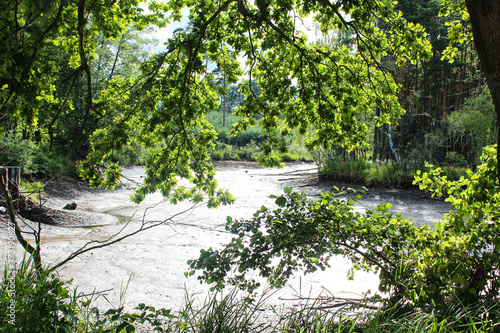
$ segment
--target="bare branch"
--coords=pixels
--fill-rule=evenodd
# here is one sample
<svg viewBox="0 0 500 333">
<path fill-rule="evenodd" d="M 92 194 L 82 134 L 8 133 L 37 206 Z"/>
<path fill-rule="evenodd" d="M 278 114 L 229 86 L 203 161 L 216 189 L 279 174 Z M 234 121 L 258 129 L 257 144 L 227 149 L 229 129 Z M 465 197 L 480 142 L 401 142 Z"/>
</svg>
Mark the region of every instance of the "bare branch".
<svg viewBox="0 0 500 333">
<path fill-rule="evenodd" d="M 171 216 L 164 220 L 160 221 L 146 221 L 145 219 L 149 209 L 154 207 L 148 207 L 143 214 L 143 215 L 140 227 L 136 230 L 128 233 L 120 237 L 116 238 L 117 236 L 121 234 L 130 223 L 133 219 L 133 217 L 126 223 L 124 227 L 120 229 L 117 233 L 111 236 L 107 239 L 102 241 L 92 240 L 88 242 L 83 246 L 71 254 L 65 259 L 49 268 L 48 267 L 48 271 L 53 271 L 60 267 L 64 265 L 75 258 L 89 251 L 109 246 L 122 241 L 133 236 L 138 234 L 142 232 L 173 221 L 173 219 L 188 212 L 193 211 L 200 204 L 195 204 L 187 209 Z"/>
</svg>

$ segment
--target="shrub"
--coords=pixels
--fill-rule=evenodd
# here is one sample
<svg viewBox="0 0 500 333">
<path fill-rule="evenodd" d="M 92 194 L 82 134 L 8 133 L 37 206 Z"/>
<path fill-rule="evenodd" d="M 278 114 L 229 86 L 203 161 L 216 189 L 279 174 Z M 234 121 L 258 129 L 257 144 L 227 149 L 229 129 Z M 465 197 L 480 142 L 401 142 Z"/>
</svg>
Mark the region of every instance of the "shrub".
<svg viewBox="0 0 500 333">
<path fill-rule="evenodd" d="M 147 152 L 146 154 L 146 149 L 134 141 L 128 145 L 125 146 L 121 149 L 113 154 L 113 156 L 120 165 L 142 165 L 145 163 Z"/>
<path fill-rule="evenodd" d="M 135 332 L 135 327 L 145 324 L 159 332 L 167 332 L 168 321 L 174 317 L 169 310 L 161 309 L 157 310 L 142 304 L 135 308 L 136 312 L 127 314 L 122 306 L 101 313 L 97 307 L 91 307 L 95 295 L 88 295 L 78 294 L 70 289 L 71 281 L 66 282 L 60 279 L 55 272 L 36 270 L 31 258 L 25 258 L 15 270 L 9 270 L 5 267 L 0 293 L 0 321 L 3 327 L 2 332 L 35 332 L 39 333 L 68 332 L 99 332 L 103 333 L 126 332 Z"/>
<path fill-rule="evenodd" d="M 466 159 L 463 155 L 453 151 L 451 151 L 446 153 L 445 160 L 445 164 L 448 165 L 458 167 L 466 167 L 468 164 Z"/>
<path fill-rule="evenodd" d="M 242 118 L 231 114 L 226 114 L 226 126 L 222 126 L 222 112 L 210 112 L 206 118 L 214 127 L 218 135 L 218 142 L 238 147 L 243 147 L 252 143 L 253 141 L 258 147 L 262 143 L 267 140 L 267 136 L 262 136 L 262 129 L 259 127 L 250 127 L 232 136 L 232 125 Z"/>
<path fill-rule="evenodd" d="M 441 168 L 442 174 L 444 176 L 446 176 L 448 180 L 453 181 L 457 181 L 461 179 L 462 177 L 467 178 L 469 177 L 468 173 L 466 168 L 462 167 L 449 166 L 445 166 Z"/>
<path fill-rule="evenodd" d="M 190 261 L 191 275 L 197 270 L 202 270 L 199 278 L 213 284 L 218 289 L 229 283 L 252 291 L 259 284 L 246 276 L 256 270 L 274 286 L 283 286 L 294 271 L 299 270 L 310 272 L 327 267 L 330 256 L 342 255 L 352 262 L 353 272 L 360 269 L 379 273 L 380 282 L 379 290 L 391 296 L 383 301 L 387 307 L 397 306 L 404 311 L 426 308 L 430 308 L 442 313 L 451 306 L 469 307 L 478 304 L 494 304 L 500 295 L 500 199 L 498 188 L 496 148 L 487 146 L 483 152 L 482 163 L 474 174 L 469 170 L 469 178 L 463 177 L 454 182 L 443 176 L 440 167 L 427 173 L 417 173 L 414 183 L 438 196 L 447 195 L 447 199 L 452 205 L 450 212 L 432 226 L 427 225 L 417 226 L 399 214 L 390 214 L 391 204 L 380 204 L 375 211 L 369 210 L 362 214 L 352 209 L 357 199 L 352 197 L 339 199 L 335 193 L 325 192 L 317 199 L 309 199 L 305 194 L 286 189 L 283 195 L 275 196 L 277 208 L 273 210 L 263 207 L 249 220 L 234 220 L 228 216 L 226 230 L 238 235 L 221 250 L 202 250 L 198 259 Z M 487 320 L 494 322 L 498 321 L 495 313 L 488 314 Z"/>
<path fill-rule="evenodd" d="M 20 166 L 23 174 L 27 175 L 40 174 L 58 177 L 75 174 L 75 164 L 64 152 L 56 151 L 50 151 L 40 143 L 36 143 L 30 140 L 25 140 L 15 133 L 9 133 L 0 139 L 0 165 Z"/>
<path fill-rule="evenodd" d="M 2 165 L 20 166 L 24 174 L 31 174 L 39 171 L 38 164 L 34 162 L 40 154 L 38 147 L 30 140 L 24 140 L 19 136 L 13 133 L 7 133 L 0 141 L 0 160 Z"/>
</svg>

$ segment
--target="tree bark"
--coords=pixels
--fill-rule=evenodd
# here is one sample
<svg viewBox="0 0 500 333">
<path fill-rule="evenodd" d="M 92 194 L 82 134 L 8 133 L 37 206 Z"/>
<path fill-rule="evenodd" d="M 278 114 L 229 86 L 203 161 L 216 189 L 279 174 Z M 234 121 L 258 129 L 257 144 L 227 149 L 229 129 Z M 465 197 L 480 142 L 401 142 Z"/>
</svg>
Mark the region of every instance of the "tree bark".
<svg viewBox="0 0 500 333">
<path fill-rule="evenodd" d="M 11 182 L 7 177 L 9 176 L 8 171 L 4 174 L 2 171 L 0 174 L 0 192 L 5 200 L 10 220 L 14 227 L 14 232 L 18 241 L 25 250 L 32 255 L 34 262 L 35 268 L 39 273 L 43 270 L 42 266 L 40 248 L 40 240 L 39 236 L 35 235 L 36 243 L 34 248 L 23 236 L 21 229 L 17 221 L 14 205 L 13 203 L 14 201 L 8 187 Z"/>
<path fill-rule="evenodd" d="M 500 120 L 500 21 L 500 1 L 494 0 L 465 0 L 466 5 L 469 12 L 474 41 L 479 58 L 484 69 L 487 84 L 490 90 L 495 108 L 497 119 L 497 127 Z M 497 166 L 498 180 L 500 180 L 500 151 L 500 131 L 499 129 L 497 143 Z"/>
<path fill-rule="evenodd" d="M 19 192 L 20 186 L 20 177 L 21 171 L 20 167 L 4 166 L 0 166 L 0 175 L 5 183 L 6 189 L 10 194 L 13 201 L 13 205 L 16 206 L 19 198 L 20 190 Z"/>
<path fill-rule="evenodd" d="M 373 153 L 373 162 L 376 163 L 378 158 L 378 150 L 379 152 L 378 145 L 378 140 L 379 142 L 378 136 L 378 132 L 379 130 L 377 125 L 375 124 L 374 130 L 374 134 Z M 377 106 L 376 108 L 376 117 L 379 117 L 380 115 L 380 110 Z"/>
</svg>

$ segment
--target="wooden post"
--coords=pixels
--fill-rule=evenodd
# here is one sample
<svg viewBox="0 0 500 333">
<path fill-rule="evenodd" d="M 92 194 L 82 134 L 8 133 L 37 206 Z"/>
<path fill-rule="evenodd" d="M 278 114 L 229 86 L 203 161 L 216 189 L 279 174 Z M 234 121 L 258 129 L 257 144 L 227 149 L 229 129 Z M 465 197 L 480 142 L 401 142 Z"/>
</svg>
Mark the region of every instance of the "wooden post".
<svg viewBox="0 0 500 333">
<path fill-rule="evenodd" d="M 20 189 L 20 177 L 21 171 L 20 167 L 8 166 L 0 166 L 0 174 L 3 179 L 8 191 L 10 194 L 13 201 L 16 202 L 19 197 Z"/>
</svg>

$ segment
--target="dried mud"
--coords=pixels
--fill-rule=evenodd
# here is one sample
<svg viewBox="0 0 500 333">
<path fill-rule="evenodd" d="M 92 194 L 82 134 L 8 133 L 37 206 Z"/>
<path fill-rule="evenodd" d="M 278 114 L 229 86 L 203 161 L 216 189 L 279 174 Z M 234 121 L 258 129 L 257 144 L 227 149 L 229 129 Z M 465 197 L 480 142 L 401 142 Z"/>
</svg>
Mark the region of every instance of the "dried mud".
<svg viewBox="0 0 500 333">
<path fill-rule="evenodd" d="M 96 244 L 114 235 L 134 231 L 143 223 L 166 222 L 161 225 L 133 236 L 111 246 L 86 252 L 61 267 L 58 271 L 64 279 L 73 279 L 72 286 L 85 293 L 99 292 L 103 295 L 95 301 L 103 309 L 119 305 L 121 290 L 126 290 L 124 305 L 128 310 L 140 303 L 177 310 L 183 306 L 186 294 L 200 302 L 207 296 L 208 286 L 199 283 L 195 276 L 186 278 L 183 273 L 188 269 L 187 260 L 197 258 L 200 249 L 221 248 L 234 236 L 225 231 L 226 217 L 248 218 L 263 205 L 273 207 L 274 203 L 269 194 L 281 194 L 285 187 L 292 187 L 296 190 L 307 190 L 310 197 L 336 187 L 361 187 L 331 182 L 318 182 L 315 165 L 306 163 L 289 163 L 282 169 L 263 169 L 253 162 L 218 162 L 216 166 L 219 186 L 228 190 L 238 199 L 234 205 L 211 209 L 201 205 L 193 210 L 188 203 L 172 205 L 157 193 L 149 196 L 139 206 L 128 200 L 143 177 L 144 168 L 134 167 L 123 170 L 125 178 L 120 187 L 112 191 L 90 189 L 84 182 L 68 179 L 48 182 L 45 187 L 46 194 L 42 196 L 41 206 L 32 206 L 31 214 L 20 218 L 22 222 L 34 227 L 33 220 L 42 219 L 42 255 L 46 266 L 59 262 L 90 241 Z M 333 295 L 337 297 L 359 296 L 370 290 L 372 294 L 377 291 L 378 279 L 372 273 L 358 272 L 352 282 L 345 278 L 350 265 L 343 257 L 336 257 L 331 260 L 329 269 L 307 275 L 295 274 L 286 287 L 274 294 L 269 300 L 270 304 L 287 306 L 304 296 Z M 371 189 L 362 199 L 356 210 L 374 209 L 379 203 L 392 202 L 391 211 L 413 219 L 418 224 L 435 222 L 449 210 L 449 205 L 443 201 L 431 199 L 420 192 L 404 190 L 375 190 Z M 6 213 L 0 213 L 1 225 L 0 229 L 1 259 L 5 261 L 7 240 Z M 75 202 L 77 206 L 75 210 L 62 209 L 66 204 Z M 17 252 L 18 261 L 22 258 L 22 250 L 18 245 Z"/>
</svg>

